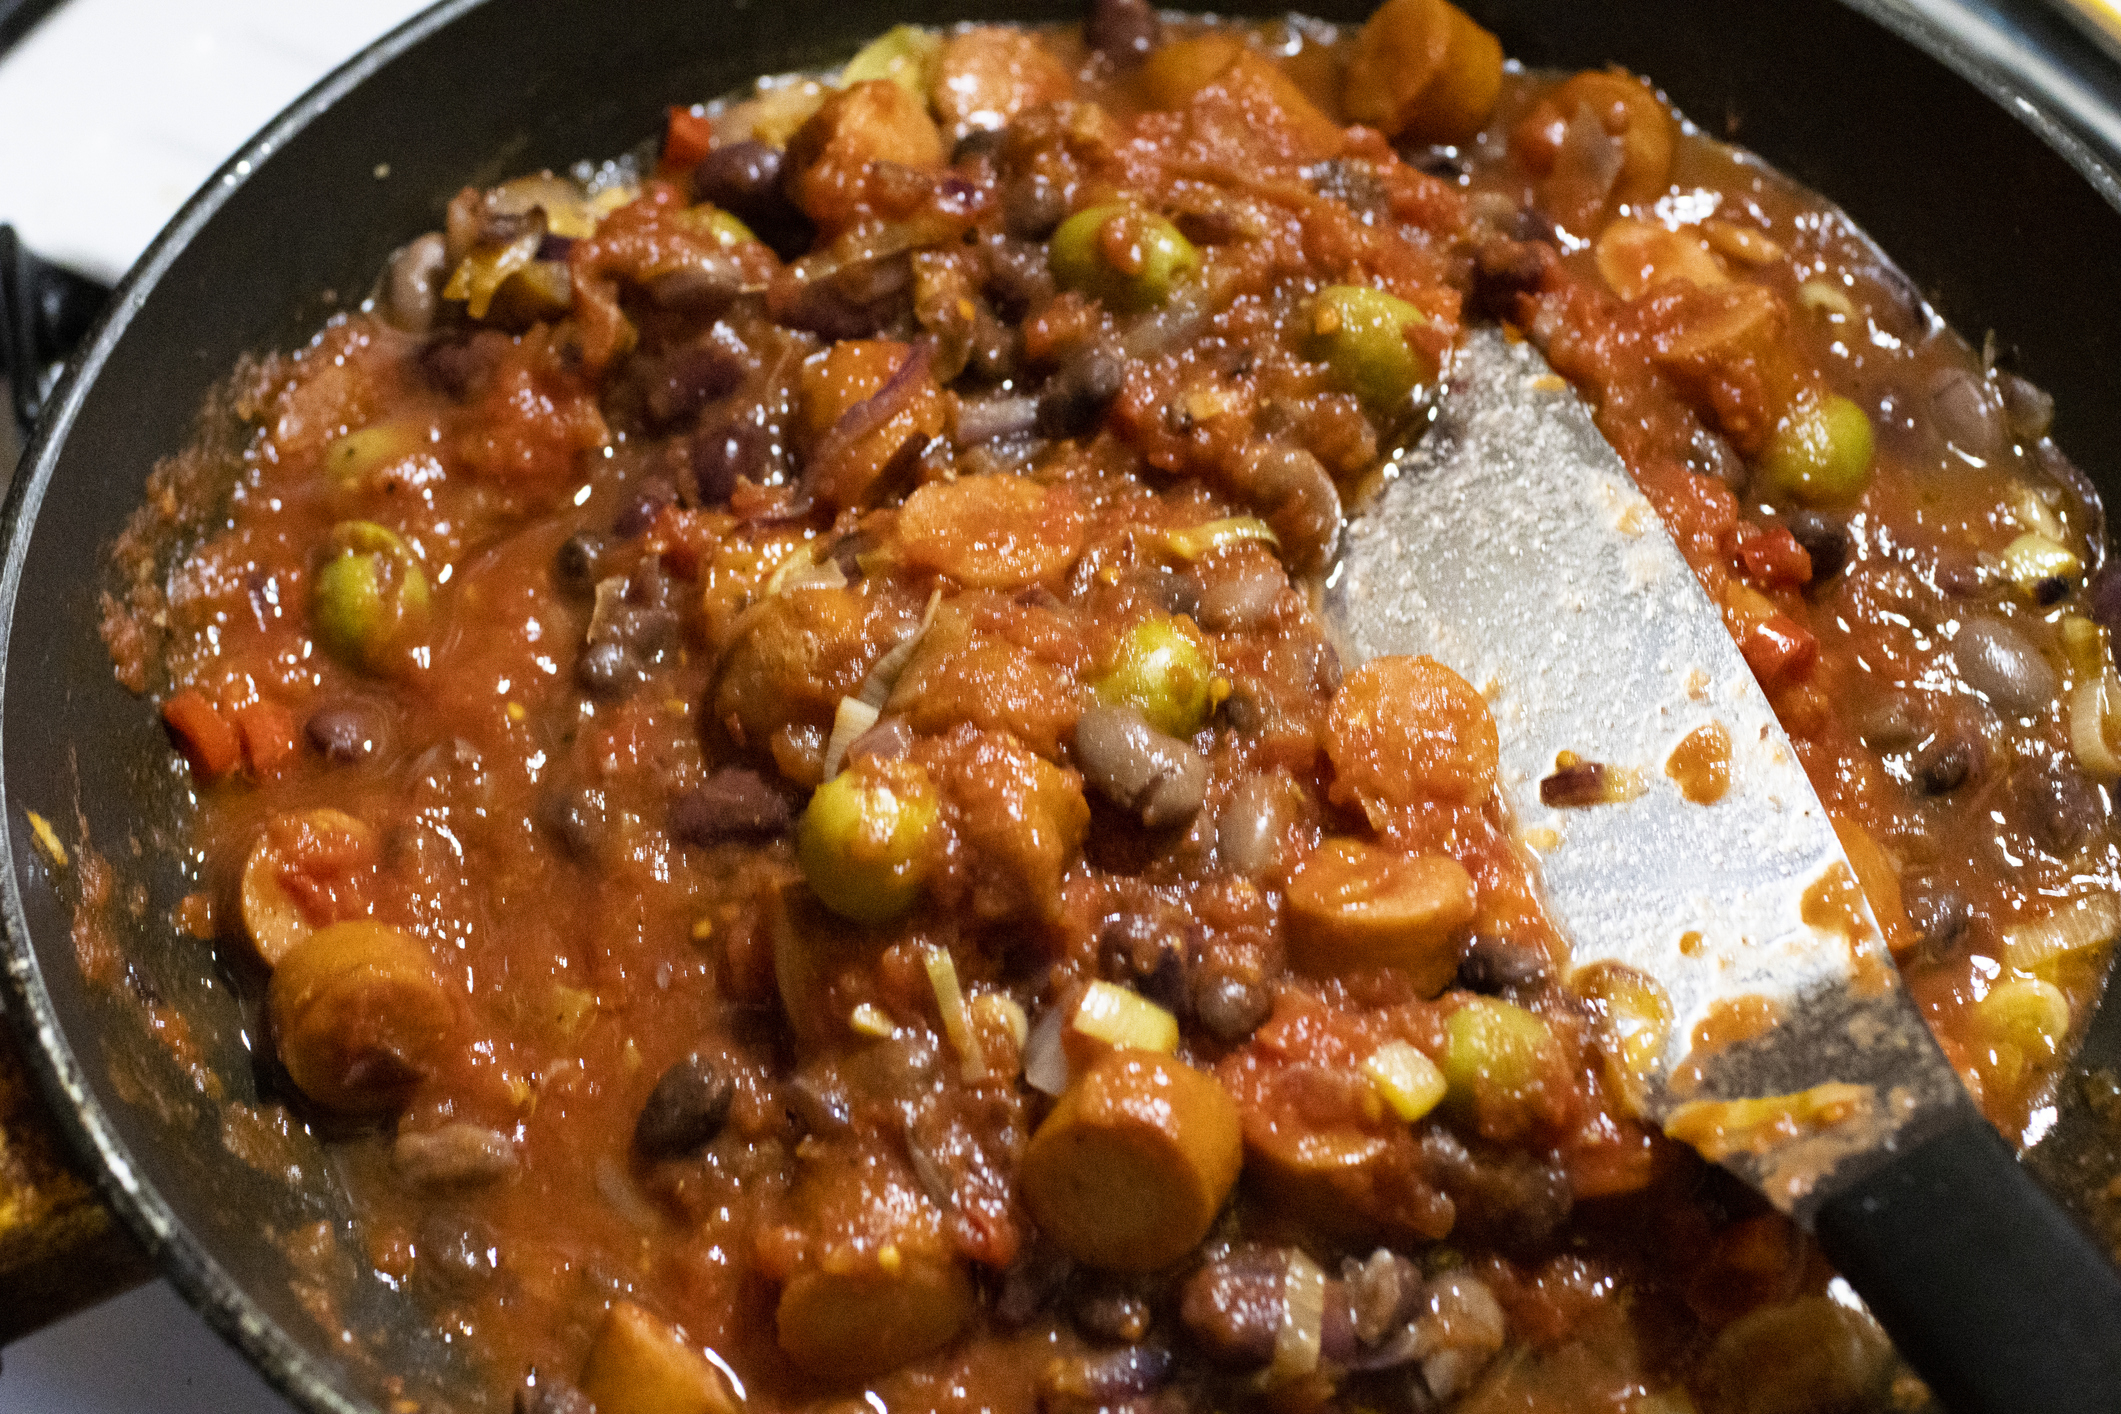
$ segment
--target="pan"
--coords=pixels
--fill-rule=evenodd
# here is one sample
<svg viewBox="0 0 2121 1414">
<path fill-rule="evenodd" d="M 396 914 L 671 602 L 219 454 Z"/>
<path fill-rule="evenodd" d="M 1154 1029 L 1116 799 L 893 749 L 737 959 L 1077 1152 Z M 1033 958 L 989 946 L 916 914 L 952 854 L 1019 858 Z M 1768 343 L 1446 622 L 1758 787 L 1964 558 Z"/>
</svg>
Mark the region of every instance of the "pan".
<svg viewBox="0 0 2121 1414">
<path fill-rule="evenodd" d="M 1073 0 L 975 5 L 937 0 L 639 0 L 624 6 L 545 0 L 449 0 L 368 49 L 276 120 L 191 201 L 121 286 L 53 398 L 8 495 L 0 577 L 0 835 L 8 997 L 47 1100 L 111 1203 L 179 1288 L 299 1406 L 321 1412 L 491 1407 L 471 1364 L 362 1259 L 344 1195 L 312 1139 L 271 1136 L 267 1164 L 234 1106 L 257 1097 L 258 1018 L 201 947 L 171 922 L 191 879 L 182 846 L 189 787 L 148 704 L 116 684 L 98 630 L 103 559 L 156 461 L 186 444 L 209 388 L 247 351 L 295 347 L 331 312 L 359 301 L 394 246 L 438 222 L 459 187 L 624 151 L 657 130 L 664 107 L 724 92 L 759 72 L 828 66 L 893 22 L 1075 19 Z M 1683 111 L 1844 204 L 1961 331 L 1992 334 L 2007 363 L 2056 396 L 2058 441 L 2107 495 L 2121 494 L 2121 419 L 2112 418 L 2121 328 L 2121 146 L 2112 140 L 2121 93 L 2067 26 L 2030 35 L 2023 16 L 1924 0 L 1919 9 L 1878 0 L 1639 0 L 1603 7 L 1548 0 L 1474 0 L 1467 8 L 1527 64 L 1581 67 L 1616 62 L 1654 76 Z M 2076 1078 L 2064 1084 L 2032 1161 L 2094 1221 L 2121 1227 L 2105 1191 L 2121 1141 Z M 2121 1006 L 2094 1021 L 2078 1069 L 2094 1079 L 2121 1063 Z M 152 1019 L 184 1017 L 197 1065 L 180 1069 Z M 120 985 L 88 985 L 79 953 L 114 944 Z M 1305 9 L 1355 21 L 1370 5 L 1318 0 Z"/>
</svg>

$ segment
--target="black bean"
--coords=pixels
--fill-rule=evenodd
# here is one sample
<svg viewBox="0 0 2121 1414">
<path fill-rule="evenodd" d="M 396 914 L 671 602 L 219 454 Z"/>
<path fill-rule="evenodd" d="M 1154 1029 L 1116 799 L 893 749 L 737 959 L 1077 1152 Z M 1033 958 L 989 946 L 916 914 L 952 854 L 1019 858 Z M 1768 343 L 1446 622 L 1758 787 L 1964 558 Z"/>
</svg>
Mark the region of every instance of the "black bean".
<svg viewBox="0 0 2121 1414">
<path fill-rule="evenodd" d="M 542 1375 L 533 1370 L 528 1381 L 517 1389 L 514 1400 L 514 1414 L 596 1414 L 594 1404 L 576 1387 L 555 1377 Z"/>
<path fill-rule="evenodd" d="M 1084 24 L 1084 36 L 1091 49 L 1108 57 L 1116 67 L 1124 69 L 1140 63 L 1157 44 L 1161 36 L 1160 20 L 1148 0 L 1092 0 L 1091 11 Z"/>
<path fill-rule="evenodd" d="M 383 735 L 381 723 L 376 713 L 360 703 L 342 703 L 321 708 L 311 715 L 305 725 L 305 734 L 312 746 L 328 760 L 339 763 L 350 763 L 367 759 L 378 750 Z"/>
<path fill-rule="evenodd" d="M 2029 716 L 2045 711 L 2054 701 L 2060 689 L 2060 678 L 2032 640 L 2019 628 L 2004 619 L 1984 616 L 1965 620 L 1950 645 L 1962 680 L 2007 716 Z"/>
<path fill-rule="evenodd" d="M 1422 1160 L 1430 1178 L 1455 1201 L 1461 1231 L 1483 1240 L 1494 1241 L 1513 1251 L 1530 1251 L 1546 1240 L 1567 1218 L 1572 1206 L 1572 1193 L 1566 1173 L 1525 1153 L 1484 1144 L 1475 1152 L 1448 1130 L 1434 1126 L 1421 1133 Z"/>
<path fill-rule="evenodd" d="M 2027 441 L 2038 441 L 2046 436 L 2052 424 L 2055 404 L 2052 395 L 2017 374 L 2005 372 L 1998 375 L 1998 382 L 2007 418 L 2013 432 Z"/>
<path fill-rule="evenodd" d="M 1027 1249 L 1003 1272 L 994 1310 L 997 1318 L 1006 1328 L 1021 1328 L 1042 1312 L 1067 1279 L 1070 1269 L 1069 1260 L 1056 1249 L 1040 1244 Z"/>
<path fill-rule="evenodd" d="M 1188 952 L 1187 941 L 1182 929 L 1149 914 L 1129 912 L 1109 920 L 1099 934 L 1099 962 L 1107 978 L 1132 985 L 1140 994 L 1182 1017 L 1190 1010 L 1186 976 Z"/>
<path fill-rule="evenodd" d="M 556 586 L 570 597 L 584 599 L 591 597 L 598 582 L 605 577 L 605 563 L 609 548 L 606 538 L 593 532 L 576 532 L 563 542 L 555 553 L 554 574 Z"/>
<path fill-rule="evenodd" d="M 1914 783 L 1925 795 L 1936 796 L 1950 793 L 1978 774 L 1985 758 L 1985 745 L 1980 739 L 1955 733 L 1946 733 L 1933 738 L 1914 753 L 1909 766 Z"/>
<path fill-rule="evenodd" d="M 693 171 L 693 187 L 698 198 L 727 210 L 745 222 L 757 236 L 786 261 L 807 251 L 816 234 L 810 222 L 786 195 L 782 151 L 760 142 L 748 140 L 716 147 Z"/>
<path fill-rule="evenodd" d="M 1811 509 L 1791 512 L 1785 519 L 1785 526 L 1809 556 L 1811 563 L 1811 585 L 1823 585 L 1838 575 L 1847 562 L 1851 549 L 1851 541 L 1845 522 Z"/>
<path fill-rule="evenodd" d="M 1138 814 L 1144 825 L 1155 829 L 1190 821 L 1203 803 L 1207 781 L 1207 761 L 1191 746 L 1154 729 L 1134 708 L 1097 706 L 1088 709 L 1078 721 L 1074 737 L 1076 756 L 1086 780 L 1114 803 Z"/>
<path fill-rule="evenodd" d="M 549 789 L 539 798 L 538 813 L 539 822 L 556 837 L 568 855 L 582 861 L 593 861 L 600 852 L 607 834 L 608 824 L 602 793 L 579 787 Z"/>
<path fill-rule="evenodd" d="M 666 426 L 697 414 L 705 406 L 737 390 L 748 370 L 742 354 L 729 341 L 709 338 L 671 350 L 656 361 L 649 375 L 644 407 L 651 421 Z"/>
<path fill-rule="evenodd" d="M 1147 1335 L 1153 1322 L 1153 1308 L 1141 1295 L 1094 1281 L 1090 1286 L 1075 1297 L 1071 1307 L 1074 1323 L 1084 1334 L 1103 1341 L 1126 1344 L 1140 1341 Z"/>
<path fill-rule="evenodd" d="M 576 677 L 582 686 L 599 695 L 619 696 L 637 686 L 643 679 L 644 671 L 637 655 L 623 643 L 613 638 L 605 638 L 588 646 L 576 661 Z"/>
<path fill-rule="evenodd" d="M 642 664 L 658 662 L 676 640 L 679 618 L 675 610 L 662 606 L 626 604 L 609 615 L 605 625 L 606 636 L 631 651 Z"/>
<path fill-rule="evenodd" d="M 1550 974 L 1550 961 L 1540 948 L 1490 934 L 1478 934 L 1471 940 L 1458 968 L 1457 984 L 1469 991 L 1490 995 L 1538 987 Z"/>
<path fill-rule="evenodd" d="M 1048 302 L 1056 291 L 1044 246 L 1035 239 L 1016 239 L 1006 235 L 995 235 L 987 238 L 981 246 L 985 265 L 984 289 L 1004 317 L 1015 321 Z"/>
<path fill-rule="evenodd" d="M 951 165 L 959 166 L 984 159 L 991 159 L 997 152 L 1001 144 L 1002 132 L 1000 128 L 974 128 L 957 141 L 951 153 Z"/>
<path fill-rule="evenodd" d="M 446 279 L 446 240 L 439 232 L 428 232 L 405 245 L 392 255 L 381 293 L 381 313 L 392 326 L 410 333 L 423 334 L 433 327 L 439 307 L 440 290 Z"/>
<path fill-rule="evenodd" d="M 2105 811 L 2102 798 L 2073 765 L 2060 761 L 2023 763 L 2011 778 L 2011 795 L 2018 812 L 2043 850 L 2062 859 L 2074 854 L 2103 822 Z"/>
<path fill-rule="evenodd" d="M 2121 560 L 2113 560 L 2101 568 L 2087 583 L 2085 593 L 2086 613 L 2114 636 L 2121 637 Z"/>
<path fill-rule="evenodd" d="M 1696 473 L 1709 476 L 1723 483 L 1735 494 L 1743 496 L 1750 480 L 1750 471 L 1745 461 L 1723 437 L 1704 426 L 1695 430 L 1689 442 L 1686 458 L 1687 469 Z"/>
<path fill-rule="evenodd" d="M 758 484 L 768 477 L 773 442 L 765 428 L 746 417 L 721 426 L 700 431 L 689 444 L 690 500 L 696 506 L 711 507 L 725 505 L 741 477 Z"/>
<path fill-rule="evenodd" d="M 622 539 L 632 539 L 646 532 L 664 508 L 677 502 L 677 489 L 673 483 L 658 477 L 648 479 L 631 491 L 622 503 L 614 519 L 614 533 Z"/>
<path fill-rule="evenodd" d="M 1287 1255 L 1278 1251 L 1253 1248 L 1204 1265 L 1185 1281 L 1180 1298 L 1180 1322 L 1211 1359 L 1227 1367 L 1244 1369 L 1263 1365 L 1272 1358 L 1286 1303 Z"/>
<path fill-rule="evenodd" d="M 1983 377 L 1966 369 L 1946 368 L 1934 375 L 1927 390 L 1936 425 L 1950 443 L 1971 456 L 1987 460 L 2003 450 L 2006 438 L 2002 400 L 1996 389 Z"/>
<path fill-rule="evenodd" d="M 1065 192 L 1043 172 L 1034 169 L 1016 174 L 1003 184 L 1001 196 L 1003 224 L 1009 235 L 1025 241 L 1044 241 L 1069 213 Z"/>
<path fill-rule="evenodd" d="M 793 815 L 787 799 L 755 771 L 730 766 L 714 772 L 704 784 L 681 795 L 672 807 L 671 828 L 679 837 L 693 844 L 707 845 L 730 839 L 764 839 L 785 831 Z"/>
<path fill-rule="evenodd" d="M 1272 1010 L 1273 998 L 1269 989 L 1259 981 L 1232 970 L 1221 968 L 1202 968 L 1196 979 L 1192 1007 L 1198 1020 L 1216 1039 L 1233 1045 L 1250 1036 L 1266 1019 Z"/>
<path fill-rule="evenodd" d="M 734 1098 L 734 1084 L 719 1064 L 704 1055 L 694 1054 L 670 1067 L 657 1082 L 637 1120 L 634 1135 L 635 1147 L 648 1159 L 679 1158 L 699 1151 L 717 1135 L 727 1118 Z"/>
<path fill-rule="evenodd" d="M 1905 906 L 1910 920 L 1920 937 L 1923 948 L 1933 957 L 1940 957 L 1950 951 L 1964 935 L 1970 923 L 1971 913 L 1969 903 L 1958 890 L 1948 887 L 1918 886 L 1909 889 L 1905 896 Z"/>
<path fill-rule="evenodd" d="M 981 302 L 976 308 L 970 335 L 964 377 L 976 383 L 991 386 L 1014 380 L 1022 370 L 1022 335 L 1015 326 L 1002 320 Z"/>
<path fill-rule="evenodd" d="M 1094 431 L 1102 419 L 1105 409 L 1124 388 L 1127 362 L 1118 349 L 1101 340 L 1091 340 L 1073 352 L 1041 392 L 1037 409 L 1037 429 L 1048 437 L 1079 437 Z"/>
</svg>

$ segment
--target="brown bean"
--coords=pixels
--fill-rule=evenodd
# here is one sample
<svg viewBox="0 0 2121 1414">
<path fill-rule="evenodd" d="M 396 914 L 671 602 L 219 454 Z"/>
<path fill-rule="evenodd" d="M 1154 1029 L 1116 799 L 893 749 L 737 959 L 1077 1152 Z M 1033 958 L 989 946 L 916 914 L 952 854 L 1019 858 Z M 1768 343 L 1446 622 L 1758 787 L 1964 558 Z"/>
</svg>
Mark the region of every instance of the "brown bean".
<svg viewBox="0 0 2121 1414">
<path fill-rule="evenodd" d="M 1121 808 L 1136 812 L 1146 827 L 1161 828 L 1188 822 L 1204 802 L 1207 779 L 1207 760 L 1191 746 L 1154 729 L 1134 707 L 1098 707 L 1087 709 L 1077 723 L 1074 737 L 1076 757 L 1087 781 Z"/>
<path fill-rule="evenodd" d="M 348 702 L 324 707 L 312 714 L 305 725 L 305 735 L 313 747 L 328 760 L 338 764 L 347 764 L 367 759 L 376 753 L 384 739 L 383 724 L 378 715 L 360 703 Z"/>
<path fill-rule="evenodd" d="M 734 1085 L 723 1067 L 708 1056 L 693 1054 L 666 1069 L 639 1114 L 634 1131 L 634 1146 L 648 1159 L 682 1158 L 705 1147 L 720 1131 L 730 1111 L 734 1096 Z"/>
<path fill-rule="evenodd" d="M 681 795 L 671 809 L 671 828 L 682 840 L 699 845 L 709 845 L 728 840 L 759 840 L 785 832 L 793 816 L 788 800 L 759 774 L 744 768 L 730 767 L 715 771 L 704 784 Z"/>
<path fill-rule="evenodd" d="M 393 1162 L 399 1173 L 412 1183 L 432 1187 L 489 1182 L 508 1176 L 518 1168 L 518 1151 L 512 1138 L 490 1127 L 466 1122 L 453 1122 L 428 1131 L 400 1131 L 392 1147 Z"/>
<path fill-rule="evenodd" d="M 1238 489 L 1272 524 L 1292 568 L 1307 573 L 1326 565 L 1338 548 L 1343 514 L 1338 488 L 1318 458 L 1302 448 L 1273 440 L 1252 443 L 1241 457 L 1237 473 Z"/>
<path fill-rule="evenodd" d="M 391 256 L 381 295 L 381 312 L 388 323 L 408 333 L 425 334 L 432 328 L 439 308 L 440 289 L 446 278 L 447 254 L 445 237 L 439 232 L 428 232 L 407 243 Z"/>
<path fill-rule="evenodd" d="M 1194 1013 L 1204 1027 L 1220 1041 L 1234 1044 L 1251 1035 L 1266 1019 L 1272 1010 L 1273 998 L 1271 990 L 1258 980 L 1228 969 L 1201 969 L 1196 979 L 1193 1000 Z"/>
<path fill-rule="evenodd" d="M 1225 801 L 1217 818 L 1217 847 L 1225 866 L 1240 874 L 1255 876 L 1270 872 L 1278 862 L 1293 812 L 1293 782 L 1278 773 L 1259 773 L 1246 777 Z"/>
<path fill-rule="evenodd" d="M 1979 616 L 1967 618 L 1951 641 L 1951 652 L 1962 679 L 2007 716 L 2031 716 L 2047 710 L 2060 691 L 2060 677 L 2028 635 L 2014 624 L 1999 617 Z"/>
<path fill-rule="evenodd" d="M 1148 0 L 1092 0 L 1091 11 L 1084 24 L 1084 36 L 1091 49 L 1106 56 L 1118 68 L 1124 69 L 1139 64 L 1161 39 L 1161 21 Z"/>
</svg>

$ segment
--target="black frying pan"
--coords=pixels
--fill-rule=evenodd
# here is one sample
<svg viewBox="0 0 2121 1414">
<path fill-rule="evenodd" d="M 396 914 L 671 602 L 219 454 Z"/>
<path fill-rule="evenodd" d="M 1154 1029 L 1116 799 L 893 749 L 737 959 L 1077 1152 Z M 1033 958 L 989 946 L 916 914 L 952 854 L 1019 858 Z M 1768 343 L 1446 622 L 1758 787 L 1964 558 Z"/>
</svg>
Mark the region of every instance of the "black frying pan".
<svg viewBox="0 0 2121 1414">
<path fill-rule="evenodd" d="M 450 0 L 360 55 L 274 123 L 189 204 L 124 283 L 49 410 L 9 493 L 0 581 L 0 793 L 9 1000 L 51 1106 L 116 1207 L 182 1290 L 296 1402 L 316 1411 L 381 1411 L 402 1397 L 464 1410 L 489 1407 L 478 1381 L 409 1304 L 377 1283 L 353 1241 L 343 1196 L 314 1145 L 297 1145 L 298 1180 L 266 1177 L 223 1145 L 223 1101 L 200 1091 L 146 1032 L 140 998 L 158 997 L 184 1009 L 229 1101 L 256 1095 L 242 1003 L 168 920 L 189 883 L 177 860 L 188 787 L 149 705 L 118 687 L 96 630 L 103 554 L 136 503 L 148 468 L 186 442 L 207 389 L 247 350 L 294 347 L 331 311 L 359 298 L 396 244 L 439 223 L 445 200 L 462 185 L 623 151 L 658 130 L 664 106 L 724 92 L 758 72 L 830 65 L 894 21 L 1076 18 L 1077 1 L 633 0 L 623 5 L 537 0 Z M 2058 440 L 2111 498 L 2121 493 L 2121 419 L 2114 416 L 2121 346 L 2121 154 L 2086 140 L 2083 115 L 2114 106 L 2121 86 L 2050 83 L 2033 92 L 1942 29 L 1875 0 L 1624 0 L 1471 0 L 1467 7 L 1527 63 L 1579 67 L 1615 61 L 1652 75 L 1685 111 L 1843 203 L 1964 332 L 1993 330 L 2009 364 L 2056 395 Z M 111 992 L 84 986 L 70 937 L 84 839 L 110 863 L 119 881 L 106 916 L 132 962 L 127 984 Z M 2035 1158 L 2072 1193 L 2092 1194 L 2118 1167 L 2096 1118 L 2067 1086 L 2058 1124 Z M 24 812 L 34 810 L 59 827 L 75 863 L 55 871 L 34 845 Z M 2110 1066 L 2121 1053 L 2121 1007 L 2095 1023 L 2085 1055 Z M 1320 0 L 1303 8 L 1358 20 L 1369 0 Z M 2080 41 L 2065 29 L 2039 38 L 2067 61 Z M 1950 11 L 1955 26 L 1993 17 L 1969 4 Z"/>
</svg>

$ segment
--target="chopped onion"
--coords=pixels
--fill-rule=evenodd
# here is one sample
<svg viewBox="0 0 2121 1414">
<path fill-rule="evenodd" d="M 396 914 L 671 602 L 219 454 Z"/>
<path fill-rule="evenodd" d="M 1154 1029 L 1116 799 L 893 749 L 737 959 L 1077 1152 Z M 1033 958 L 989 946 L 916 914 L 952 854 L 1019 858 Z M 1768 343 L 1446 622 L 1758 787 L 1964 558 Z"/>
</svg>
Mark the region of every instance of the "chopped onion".
<svg viewBox="0 0 2121 1414">
<path fill-rule="evenodd" d="M 1846 293 L 1820 280 L 1804 281 L 1797 289 L 1797 298 L 1800 305 L 1813 312 L 1826 312 L 1845 320 L 1853 321 L 1857 316 L 1857 310 Z"/>
<path fill-rule="evenodd" d="M 857 696 L 861 702 L 880 710 L 885 704 L 922 638 L 934 621 L 941 599 L 941 592 L 940 588 L 933 591 L 916 628 L 881 657 L 866 676 Z"/>
<path fill-rule="evenodd" d="M 1175 1052 L 1180 1033 L 1173 1013 L 1127 988 L 1101 979 L 1088 985 L 1070 1023 L 1075 1031 L 1117 1049 L 1135 1049 L 1167 1054 Z"/>
<path fill-rule="evenodd" d="M 2106 894 L 2095 894 L 2074 901 L 2043 917 L 2003 930 L 2003 960 L 2006 965 L 2021 972 L 2032 972 L 2068 954 L 2097 948 L 2108 942 L 2121 927 L 2121 905 Z"/>
<path fill-rule="evenodd" d="M 1166 533 L 1163 540 L 1171 552 L 1188 560 L 1195 560 L 1216 549 L 1239 542 L 1255 540 L 1279 547 L 1279 538 L 1266 522 L 1256 517 L 1239 516 L 1220 519 Z"/>
<path fill-rule="evenodd" d="M 887 1013 L 872 1003 L 864 1002 L 857 1005 L 850 1014 L 850 1027 L 857 1033 L 877 1039 L 888 1039 L 896 1033 L 895 1024 Z"/>
<path fill-rule="evenodd" d="M 823 777 L 828 780 L 838 774 L 847 751 L 854 741 L 876 724 L 880 713 L 879 708 L 856 698 L 843 696 L 836 709 L 833 727 L 822 760 Z"/>
<path fill-rule="evenodd" d="M 961 400 L 957 406 L 953 440 L 958 448 L 963 449 L 993 441 L 1026 436 L 1036 429 L 1038 400 L 1028 396 L 998 396 Z"/>
<path fill-rule="evenodd" d="M 986 1079 L 988 1072 L 984 1054 L 967 1008 L 952 955 L 946 949 L 931 945 L 924 950 L 924 962 L 938 1005 L 946 1036 L 962 1058 L 962 1077 L 970 1083 Z"/>
<path fill-rule="evenodd" d="M 1056 1006 L 1045 1011 L 1031 1028 L 1024 1044 L 1024 1078 L 1032 1087 L 1050 1096 L 1058 1096 L 1066 1090 L 1069 1082 L 1069 1065 L 1062 1042 L 1062 1033 L 1065 1020 L 1063 1009 Z"/>
<path fill-rule="evenodd" d="M 2080 683 L 2070 694 L 2068 722 L 2072 746 L 2081 763 L 2091 775 L 2109 781 L 2121 776 L 2121 758 L 2115 752 L 2115 716 L 2121 709 L 2121 677 L 2110 668 L 2101 675 Z"/>
<path fill-rule="evenodd" d="M 1273 1357 L 1262 1382 L 1270 1388 L 1313 1373 L 1318 1365 L 1322 1343 L 1327 1276 L 1323 1269 L 1302 1252 L 1292 1249 L 1284 1279 L 1284 1307 L 1282 1323 L 1276 1335 Z"/>
</svg>

